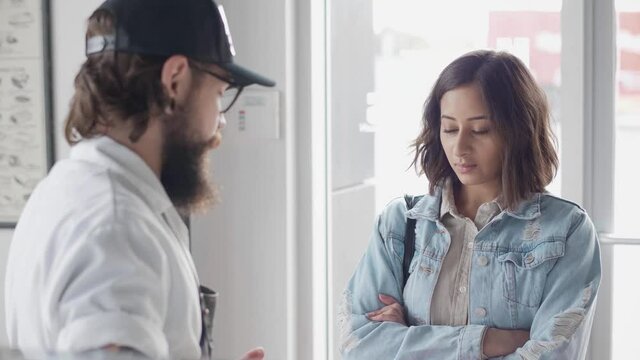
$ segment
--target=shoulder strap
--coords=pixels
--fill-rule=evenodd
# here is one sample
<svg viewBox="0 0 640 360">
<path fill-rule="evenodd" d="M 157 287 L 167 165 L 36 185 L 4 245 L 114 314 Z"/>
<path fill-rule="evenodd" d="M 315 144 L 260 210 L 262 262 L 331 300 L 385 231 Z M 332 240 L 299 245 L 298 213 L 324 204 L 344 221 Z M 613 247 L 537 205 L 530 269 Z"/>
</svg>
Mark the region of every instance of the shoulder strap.
<svg viewBox="0 0 640 360">
<path fill-rule="evenodd" d="M 414 254 L 415 248 L 415 231 L 416 219 L 407 218 L 406 221 L 404 244 L 403 273 L 403 289 L 406 284 L 409 276 L 409 268 Z M 405 195 L 405 199 L 406 205 L 408 210 L 412 208 L 420 197 L 416 197 L 409 195 Z"/>
</svg>

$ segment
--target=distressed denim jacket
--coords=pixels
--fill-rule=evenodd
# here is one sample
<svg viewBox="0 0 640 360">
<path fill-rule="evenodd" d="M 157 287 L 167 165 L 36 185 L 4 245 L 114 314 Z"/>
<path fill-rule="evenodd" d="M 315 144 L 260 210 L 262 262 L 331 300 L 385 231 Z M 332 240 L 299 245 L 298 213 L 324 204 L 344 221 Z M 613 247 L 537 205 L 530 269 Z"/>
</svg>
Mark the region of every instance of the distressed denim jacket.
<svg viewBox="0 0 640 360">
<path fill-rule="evenodd" d="M 442 191 L 438 190 L 434 196 L 426 195 L 408 212 L 403 198 L 392 201 L 377 218 L 369 245 L 348 284 L 339 313 L 340 349 L 344 359 L 453 359 L 482 359 L 482 338 L 486 327 L 530 330 L 530 340 L 521 348 L 503 359 L 584 359 L 587 348 L 601 273 L 600 256 L 596 230 L 585 211 L 574 204 L 546 193 L 539 193 L 522 202 L 516 211 L 504 210 L 478 232 L 473 243 L 472 265 L 469 280 L 469 312 L 467 326 L 436 326 L 430 324 L 432 297 L 442 263 L 451 241 L 449 234 L 439 219 L 439 213 Z M 387 294 L 402 302 L 409 326 L 391 322 L 370 321 L 365 314 L 385 306 L 377 300 L 380 293 Z M 411 263 L 409 280 L 403 288 L 403 263 L 405 222 L 407 217 L 416 219 L 415 252 Z"/>
</svg>

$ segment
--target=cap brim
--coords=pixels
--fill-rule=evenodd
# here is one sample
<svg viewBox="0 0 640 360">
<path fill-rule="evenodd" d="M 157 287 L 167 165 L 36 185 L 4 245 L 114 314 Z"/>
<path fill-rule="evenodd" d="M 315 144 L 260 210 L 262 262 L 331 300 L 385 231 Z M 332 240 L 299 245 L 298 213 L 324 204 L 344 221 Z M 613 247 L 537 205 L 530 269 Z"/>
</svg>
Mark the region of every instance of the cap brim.
<svg viewBox="0 0 640 360">
<path fill-rule="evenodd" d="M 273 80 L 269 79 L 250 70 L 236 64 L 232 63 L 225 64 L 218 64 L 230 73 L 236 85 L 241 86 L 246 86 L 254 84 L 270 87 L 272 87 L 276 84 Z"/>
</svg>

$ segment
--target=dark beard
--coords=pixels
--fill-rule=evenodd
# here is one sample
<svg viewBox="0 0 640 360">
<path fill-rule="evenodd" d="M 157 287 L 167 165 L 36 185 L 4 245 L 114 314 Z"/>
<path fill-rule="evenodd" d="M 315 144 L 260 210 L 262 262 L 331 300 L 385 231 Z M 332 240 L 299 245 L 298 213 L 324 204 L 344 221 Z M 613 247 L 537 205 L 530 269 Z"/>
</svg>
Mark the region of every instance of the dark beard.
<svg viewBox="0 0 640 360">
<path fill-rule="evenodd" d="M 165 122 L 165 142 L 163 148 L 163 162 L 160 179 L 162 184 L 170 199 L 181 215 L 186 216 L 198 211 L 203 210 L 213 203 L 216 198 L 214 187 L 209 181 L 207 156 L 208 152 L 212 147 L 213 139 L 205 140 L 197 140 L 190 132 L 188 114 L 179 109 L 174 115 L 166 115 Z"/>
</svg>

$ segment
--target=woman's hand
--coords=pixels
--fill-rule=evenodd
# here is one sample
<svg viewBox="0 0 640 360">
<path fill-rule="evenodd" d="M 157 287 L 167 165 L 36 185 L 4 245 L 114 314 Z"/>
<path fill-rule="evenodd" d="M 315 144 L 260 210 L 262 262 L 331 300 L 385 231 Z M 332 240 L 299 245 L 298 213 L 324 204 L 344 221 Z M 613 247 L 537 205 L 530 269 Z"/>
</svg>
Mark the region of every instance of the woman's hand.
<svg viewBox="0 0 640 360">
<path fill-rule="evenodd" d="M 380 309 L 366 314 L 370 320 L 377 321 L 386 321 L 395 322 L 406 326 L 405 318 L 403 308 L 401 304 L 397 300 L 390 296 L 383 294 L 379 294 L 379 299 L 382 303 L 386 305 Z"/>
<path fill-rule="evenodd" d="M 518 348 L 523 346 L 529 339 L 530 334 L 529 331 L 521 330 L 507 330 L 492 328 L 488 328 L 485 333 L 483 341 L 483 354 L 488 357 L 492 357 L 505 356 L 514 353 Z"/>
</svg>

